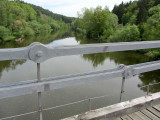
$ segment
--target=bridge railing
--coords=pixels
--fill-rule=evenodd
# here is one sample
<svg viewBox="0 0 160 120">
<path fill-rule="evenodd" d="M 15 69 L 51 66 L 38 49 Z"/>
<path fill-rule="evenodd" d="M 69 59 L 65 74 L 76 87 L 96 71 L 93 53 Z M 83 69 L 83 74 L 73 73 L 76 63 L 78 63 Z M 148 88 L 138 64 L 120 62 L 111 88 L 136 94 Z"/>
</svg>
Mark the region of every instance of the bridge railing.
<svg viewBox="0 0 160 120">
<path fill-rule="evenodd" d="M 77 104 L 87 102 L 88 106 L 86 107 L 88 107 L 88 111 L 92 110 L 93 108 L 94 99 L 95 100 L 105 98 L 110 98 L 114 96 L 116 94 L 118 94 L 119 96 L 119 92 L 117 93 L 116 93 L 109 95 L 108 94 L 101 96 L 94 97 L 90 98 L 84 99 L 77 101 L 65 104 L 55 106 L 47 108 L 43 108 L 43 111 L 54 110 L 58 109 L 59 108 L 63 108 L 68 106 Z M 35 114 L 36 113 L 40 111 L 32 111 L 30 112 L 29 112 L 21 114 L 13 115 L 8 117 L 2 118 L 0 118 L 0 120 L 5 120 L 16 119 L 17 117 L 21 117 Z M 149 95 L 150 89 L 151 86 L 158 85 L 160 84 L 160 82 L 156 83 L 155 83 L 142 86 L 139 88 L 147 88 L 146 96 L 147 95 Z M 124 90 L 123 93 L 120 93 L 120 97 L 124 92 L 125 92 Z M 134 91 L 132 88 L 130 91 Z"/>
<path fill-rule="evenodd" d="M 58 77 L 48 78 L 41 79 L 40 74 L 40 63 L 41 63 L 51 58 L 60 56 L 64 56 L 82 54 L 98 53 L 109 52 L 123 51 L 134 50 L 142 49 L 155 48 L 160 48 L 160 41 L 145 41 L 141 42 L 129 42 L 113 43 L 91 44 L 80 45 L 72 46 L 68 46 L 52 47 L 44 45 L 40 43 L 33 43 L 27 47 L 19 48 L 4 49 L 0 49 L 0 61 L 9 60 L 20 59 L 31 60 L 37 63 L 37 80 L 31 80 L 13 83 L 5 84 L 1 84 L 0 87 L 0 99 L 8 98 L 18 96 L 29 94 L 38 93 L 38 100 L 39 108 L 38 112 L 40 113 L 40 120 L 42 120 L 42 99 L 41 92 L 46 91 L 58 89 L 67 87 L 77 85 L 103 80 L 107 80 L 112 78 L 121 77 L 123 78 L 122 82 L 121 91 L 123 94 L 124 88 L 124 83 L 125 79 L 141 73 L 142 73 L 155 70 L 160 69 L 160 61 L 156 61 L 127 66 L 123 64 L 114 69 L 104 70 L 78 74 L 61 76 Z M 120 95 L 120 102 L 121 100 L 122 94 Z"/>
</svg>

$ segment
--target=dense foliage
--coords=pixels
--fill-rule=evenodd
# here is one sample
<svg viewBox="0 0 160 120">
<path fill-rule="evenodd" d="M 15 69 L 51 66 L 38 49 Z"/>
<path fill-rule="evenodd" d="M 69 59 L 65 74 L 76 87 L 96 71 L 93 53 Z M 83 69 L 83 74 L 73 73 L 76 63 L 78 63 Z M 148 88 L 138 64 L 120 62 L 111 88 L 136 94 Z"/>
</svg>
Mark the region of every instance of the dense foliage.
<svg viewBox="0 0 160 120">
<path fill-rule="evenodd" d="M 78 18 L 72 23 L 73 27 L 74 30 L 77 31 L 85 33 L 88 37 L 96 38 L 100 38 L 99 37 L 104 35 L 107 36 L 111 35 L 114 31 L 115 30 L 115 26 L 118 24 L 118 20 L 117 16 L 110 12 L 109 12 L 108 8 L 102 9 L 99 5 L 98 7 L 94 9 L 95 8 L 87 9 L 89 8 L 84 8 L 82 12 L 83 13 L 79 13 Z"/>
<path fill-rule="evenodd" d="M 138 27 L 135 25 L 126 25 L 123 29 L 117 30 L 113 35 L 109 36 L 110 37 L 106 40 L 109 42 L 121 42 L 121 41 L 125 42 L 134 41 L 132 40 L 137 41 L 141 40 L 140 39 L 140 33 Z"/>
<path fill-rule="evenodd" d="M 77 19 L 72 22 L 72 27 L 76 32 L 80 32 L 81 33 L 86 34 L 86 36 L 90 38 L 94 38 L 105 41 L 106 42 L 124 42 L 135 41 L 156 40 L 160 40 L 160 0 L 137 0 L 135 1 L 131 1 L 127 3 L 123 3 L 123 2 L 119 5 L 115 5 L 111 13 L 107 8 L 107 7 L 103 9 L 99 6 L 98 7 L 94 9 L 94 8 L 89 9 L 87 8 L 83 9 L 82 12 Z M 142 52 L 146 53 L 151 56 L 160 58 L 160 49 L 155 49 L 157 50 L 144 50 L 140 52 Z"/>
<path fill-rule="evenodd" d="M 160 4 L 160 0 L 139 0 L 135 1 L 131 2 L 131 1 L 127 3 L 123 3 L 123 2 L 119 5 L 115 5 L 112 11 L 112 12 L 118 16 L 119 22 L 120 24 L 124 23 L 122 24 L 126 24 L 126 21 L 129 21 L 127 20 L 131 19 L 131 18 L 134 14 L 136 18 L 136 24 L 140 24 L 141 23 L 146 22 L 146 20 L 147 20 L 149 16 L 148 11 L 150 8 L 159 4 Z M 126 20 L 124 18 L 128 18 Z"/>
<path fill-rule="evenodd" d="M 20 37 L 22 38 L 26 36 L 37 35 L 35 34 L 45 33 L 49 33 L 49 32 L 67 28 L 67 23 L 71 22 L 73 18 L 69 18 L 61 15 L 55 14 L 38 6 L 31 5 L 18 0 L 11 1 L 5 0 L 0 0 L 0 42 L 18 38 Z"/>
</svg>

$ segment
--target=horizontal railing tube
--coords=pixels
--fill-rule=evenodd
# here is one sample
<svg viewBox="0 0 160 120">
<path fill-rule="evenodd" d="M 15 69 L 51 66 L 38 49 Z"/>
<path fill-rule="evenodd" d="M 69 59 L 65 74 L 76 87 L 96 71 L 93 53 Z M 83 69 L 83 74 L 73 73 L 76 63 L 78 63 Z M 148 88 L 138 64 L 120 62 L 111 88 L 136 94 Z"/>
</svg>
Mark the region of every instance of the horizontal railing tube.
<svg viewBox="0 0 160 120">
<path fill-rule="evenodd" d="M 53 47 L 49 46 L 39 43 L 33 43 L 30 45 L 26 47 L 20 48 L 1 49 L 0 50 L 0 60 L 5 60 L 22 59 L 31 60 L 37 63 L 39 63 L 44 62 L 44 61 L 54 57 L 63 56 L 73 55 L 84 54 L 99 53 L 110 52 L 123 51 L 134 50 L 143 49 L 156 48 L 160 48 L 160 41 L 143 41 L 139 42 L 127 42 L 113 43 L 109 43 L 91 44 L 79 45 L 69 46 L 65 46 Z"/>
<path fill-rule="evenodd" d="M 134 75 L 144 72 L 148 72 L 148 71 L 160 69 L 160 62 L 158 61 L 153 61 L 155 62 L 151 62 L 129 66 L 122 66 L 124 67 L 119 66 L 119 67 L 115 69 L 105 70 L 93 72 L 78 74 L 74 75 L 70 75 L 52 78 L 48 78 L 44 79 L 40 82 L 39 83 L 31 81 L 25 82 L 20 83 L 22 84 L 14 84 L 8 85 L 10 84 L 0 86 L 0 99 L 6 98 L 23 95 L 41 92 L 45 91 L 58 89 L 72 86 L 79 85 L 92 82 L 98 82 L 101 80 L 108 80 L 112 78 L 120 77 L 124 77 L 126 78 L 131 77 Z"/>
</svg>

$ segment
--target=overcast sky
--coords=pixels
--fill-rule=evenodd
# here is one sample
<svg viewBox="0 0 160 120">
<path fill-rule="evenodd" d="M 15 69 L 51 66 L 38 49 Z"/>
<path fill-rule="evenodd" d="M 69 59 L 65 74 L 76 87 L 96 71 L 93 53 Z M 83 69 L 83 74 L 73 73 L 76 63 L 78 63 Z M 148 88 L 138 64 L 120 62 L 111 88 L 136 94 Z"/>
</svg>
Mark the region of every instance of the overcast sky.
<svg viewBox="0 0 160 120">
<path fill-rule="evenodd" d="M 48 9 L 53 12 L 56 13 L 61 14 L 67 16 L 73 17 L 77 17 L 77 11 L 81 11 L 82 8 L 87 7 L 87 8 L 94 7 L 94 8 L 98 6 L 99 5 L 103 7 L 108 6 L 110 11 L 112 10 L 115 4 L 119 4 L 123 1 L 123 2 L 127 2 L 131 0 L 23 0 L 24 1 L 28 3 L 31 3 L 42 7 L 46 9 Z"/>
</svg>

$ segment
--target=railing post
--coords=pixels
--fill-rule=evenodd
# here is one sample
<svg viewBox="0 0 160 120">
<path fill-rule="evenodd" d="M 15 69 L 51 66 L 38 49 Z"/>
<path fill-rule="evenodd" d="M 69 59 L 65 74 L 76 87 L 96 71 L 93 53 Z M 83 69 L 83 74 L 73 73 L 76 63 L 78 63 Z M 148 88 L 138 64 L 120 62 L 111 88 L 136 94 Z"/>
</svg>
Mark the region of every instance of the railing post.
<svg viewBox="0 0 160 120">
<path fill-rule="evenodd" d="M 91 108 L 91 99 L 90 98 L 88 100 L 89 104 L 88 107 L 90 112 Z"/>
<path fill-rule="evenodd" d="M 150 85 L 148 85 L 147 88 L 147 95 L 149 95 Z"/>
<path fill-rule="evenodd" d="M 38 101 L 39 111 L 38 109 L 40 118 L 38 119 L 43 120 L 42 113 L 42 99 L 41 92 L 38 92 Z M 37 82 L 38 82 L 42 81 L 40 79 L 40 63 L 37 63 L 37 80 L 38 78 Z"/>
<path fill-rule="evenodd" d="M 124 89 L 125 77 L 123 77 L 122 80 L 121 90 L 120 95 L 120 103 L 122 100 L 122 96 L 124 92 Z"/>
</svg>

